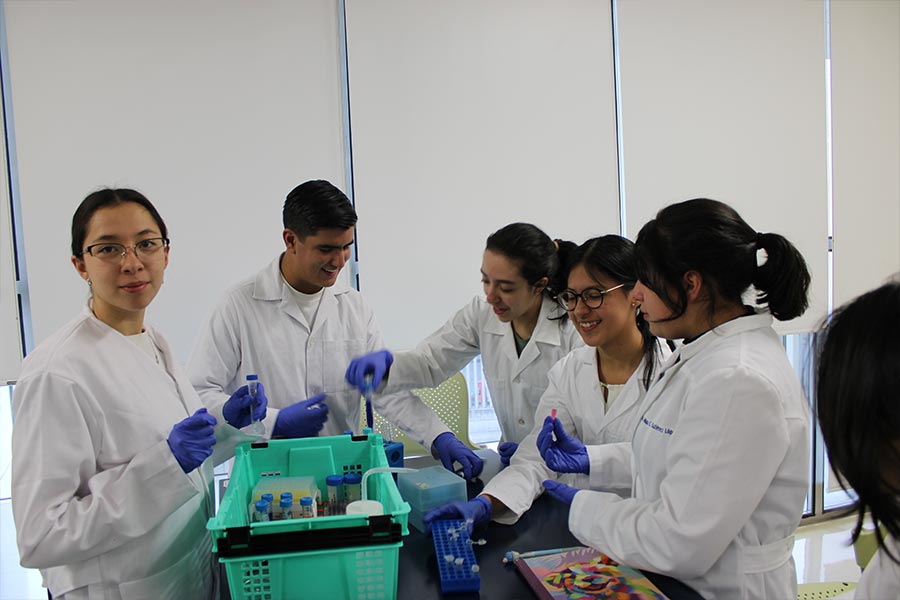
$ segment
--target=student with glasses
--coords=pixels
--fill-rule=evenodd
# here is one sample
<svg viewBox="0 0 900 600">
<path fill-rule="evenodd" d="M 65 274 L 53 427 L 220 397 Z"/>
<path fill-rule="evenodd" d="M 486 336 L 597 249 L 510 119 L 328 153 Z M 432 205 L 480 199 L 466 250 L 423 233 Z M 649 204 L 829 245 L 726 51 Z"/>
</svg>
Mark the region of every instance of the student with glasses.
<svg viewBox="0 0 900 600">
<path fill-rule="evenodd" d="M 410 351 L 392 354 L 385 349 L 353 360 L 345 373 L 347 380 L 361 389 L 366 386 L 366 377 L 371 375 L 376 388 L 386 378 L 385 392 L 436 386 L 458 371 L 480 354 L 492 402 L 501 430 L 499 452 L 503 463 L 507 465 L 518 444 L 532 429 L 535 408 L 548 383 L 547 373 L 552 365 L 574 348 L 583 344 L 555 300 L 556 293 L 565 286 L 565 279 L 558 274 L 565 255 L 575 245 L 570 242 L 554 241 L 535 225 L 524 223 L 512 223 L 488 236 L 481 267 L 481 275 L 485 297 L 476 296 L 440 328 Z"/>
<path fill-rule="evenodd" d="M 567 276 L 567 287 L 558 297 L 559 304 L 566 311 L 585 344 L 575 349 L 553 366 L 549 373 L 549 383 L 534 414 L 535 425 L 520 445 L 509 466 L 488 482 L 482 494 L 470 501 L 451 503 L 426 514 L 425 522 L 443 518 L 471 518 L 474 526 L 486 524 L 492 519 L 505 524 L 515 523 L 542 491 L 542 481 L 559 477 L 543 460 L 538 448 L 539 434 L 551 418 L 588 446 L 612 444 L 625 454 L 630 451 L 629 442 L 637 420 L 636 409 L 658 369 L 662 354 L 660 344 L 638 312 L 634 292 L 637 275 L 634 247 L 630 240 L 614 235 L 590 239 L 574 251 Z M 630 475 L 596 471 L 591 463 L 589 450 L 575 458 L 562 479 L 575 487 L 588 487 L 589 478 L 600 477 L 624 496 L 628 496 L 631 488 Z"/>
<path fill-rule="evenodd" d="M 665 363 L 640 406 L 629 455 L 594 448 L 591 457 L 591 490 L 578 490 L 550 479 L 543 486 L 552 496 L 571 505 L 568 526 L 577 539 L 624 564 L 678 579 L 706 598 L 796 599 L 797 585 L 792 553 L 794 532 L 802 515 L 809 482 L 809 413 L 803 390 L 771 322 L 796 318 L 806 310 L 810 277 L 803 257 L 789 241 L 776 233 L 758 233 L 731 207 L 715 200 L 695 199 L 665 207 L 641 229 L 636 242 L 640 273 L 633 296 L 655 336 L 685 340 Z M 559 470 L 578 463 L 585 450 L 557 424 L 545 424 L 539 444 L 545 460 Z M 634 496 L 626 499 L 605 488 L 603 479 L 594 477 L 595 461 L 600 473 L 633 470 Z M 757 307 L 743 301 L 752 290 Z"/>
<path fill-rule="evenodd" d="M 103 189 L 87 196 L 73 215 L 71 261 L 91 292 L 85 311 L 39 345 L 25 360 L 13 395 L 12 470 L 12 505 L 22 566 L 40 569 L 44 584 L 55 598 L 79 599 L 156 598 L 211 598 L 215 586 L 210 540 L 205 525 L 211 513 L 212 466 L 208 460 L 214 443 L 225 456 L 232 452 L 240 423 L 217 422 L 205 409 L 161 334 L 144 322 L 145 311 L 159 292 L 169 259 L 168 229 L 154 206 L 139 192 L 128 189 Z M 249 397 L 238 393 L 228 402 L 249 417 Z M 265 405 L 260 405 L 257 416 L 265 415 Z"/>
</svg>

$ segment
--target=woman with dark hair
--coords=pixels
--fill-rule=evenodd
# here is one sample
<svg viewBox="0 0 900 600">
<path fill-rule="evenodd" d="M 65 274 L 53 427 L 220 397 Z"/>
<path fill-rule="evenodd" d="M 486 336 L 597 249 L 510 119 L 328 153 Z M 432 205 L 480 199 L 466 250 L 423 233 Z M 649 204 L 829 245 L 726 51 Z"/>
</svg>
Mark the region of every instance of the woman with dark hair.
<svg viewBox="0 0 900 600">
<path fill-rule="evenodd" d="M 476 297 L 453 316 L 447 323 L 424 340 L 413 350 L 392 355 L 385 350 L 354 359 L 347 370 L 346 380 L 363 390 L 367 374 L 373 374 L 375 387 L 387 378 L 385 393 L 439 385 L 481 353 L 489 390 L 501 430 L 500 458 L 507 465 L 517 445 L 532 429 L 535 408 L 548 383 L 547 373 L 552 365 L 574 348 L 583 344 L 555 300 L 557 293 L 565 287 L 565 279 L 558 274 L 566 253 L 574 247 L 573 243 L 552 240 L 535 225 L 524 223 L 512 223 L 488 236 L 481 269 L 482 281 L 486 298 Z"/>
<path fill-rule="evenodd" d="M 246 388 L 235 393 L 225 407 L 229 425 L 220 424 L 206 411 L 161 334 L 143 322 L 146 309 L 160 290 L 170 254 L 167 229 L 157 210 L 141 193 L 128 189 L 103 189 L 87 196 L 76 211 L 72 223 L 72 263 L 91 291 L 85 311 L 38 346 L 25 360 L 13 397 L 12 505 L 22 566 L 41 569 L 44 584 L 55 598 L 83 599 L 154 598 L 212 598 L 215 577 L 206 522 L 211 515 L 212 447 L 219 439 L 219 449 L 226 457 L 238 438 L 236 428 L 249 424 L 251 407 Z M 266 415 L 264 401 L 255 410 L 256 419 Z"/>
<path fill-rule="evenodd" d="M 658 341 L 639 314 L 633 297 L 637 274 L 633 242 L 619 236 L 609 235 L 588 240 L 573 253 L 568 272 L 568 285 L 558 298 L 586 345 L 572 351 L 551 368 L 549 375 L 549 384 L 535 413 L 536 424 L 520 446 L 509 467 L 490 480 L 481 495 L 468 502 L 453 502 L 425 515 L 426 523 L 443 518 L 472 518 L 472 526 L 486 524 L 492 519 L 505 524 L 515 523 L 541 492 L 541 481 L 556 477 L 555 469 L 575 474 L 562 479 L 580 488 L 588 488 L 596 477 L 625 497 L 629 496 L 631 488 L 630 471 L 619 477 L 590 461 L 597 445 L 616 445 L 621 452 L 630 453 L 629 443 L 637 417 L 635 412 L 660 364 L 662 355 Z M 572 454 L 566 469 L 548 468 L 538 451 L 541 424 L 552 420 L 572 432 L 571 443 L 581 446 L 582 452 Z"/>
<path fill-rule="evenodd" d="M 805 262 L 794 246 L 779 234 L 755 232 L 730 206 L 710 199 L 695 199 L 665 207 L 641 229 L 636 242 L 640 275 L 633 294 L 654 335 L 684 341 L 662 368 L 642 403 L 631 443 L 631 457 L 596 455 L 597 462 L 611 461 L 610 470 L 633 468 L 634 498 L 625 499 L 600 487 L 579 491 L 552 480 L 544 483 L 547 492 L 571 505 L 569 528 L 578 539 L 629 566 L 678 578 L 706 598 L 752 598 L 781 600 L 796 597 L 796 575 L 792 557 L 793 533 L 802 515 L 809 479 L 809 412 L 803 392 L 772 323 L 773 316 L 781 320 L 797 317 L 806 309 L 809 275 Z M 545 424 L 545 458 L 561 459 L 573 454 L 565 434 Z M 757 308 L 745 305 L 741 297 L 755 288 Z"/>
<path fill-rule="evenodd" d="M 845 488 L 849 486 L 858 498 L 855 508 L 858 519 L 852 535 L 854 543 L 860 535 L 867 511 L 875 528 L 879 549 L 864 571 L 854 596 L 858 599 L 900 598 L 900 487 L 900 403 L 897 398 L 900 384 L 900 280 L 896 279 L 857 298 L 834 313 L 830 322 L 818 337 L 819 347 L 816 388 L 818 418 L 832 468 Z"/>
</svg>

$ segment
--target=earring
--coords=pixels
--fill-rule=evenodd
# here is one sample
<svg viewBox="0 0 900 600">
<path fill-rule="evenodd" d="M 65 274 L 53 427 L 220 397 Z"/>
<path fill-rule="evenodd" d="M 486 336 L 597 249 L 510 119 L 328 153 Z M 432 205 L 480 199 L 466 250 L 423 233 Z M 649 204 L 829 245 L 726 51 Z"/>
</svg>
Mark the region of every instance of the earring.
<svg viewBox="0 0 900 600">
<path fill-rule="evenodd" d="M 89 278 L 87 281 L 87 282 L 90 288 L 91 286 L 92 288 L 92 282 Z"/>
<path fill-rule="evenodd" d="M 637 306 L 636 302 L 632 301 L 630 305 L 633 308 Z"/>
</svg>

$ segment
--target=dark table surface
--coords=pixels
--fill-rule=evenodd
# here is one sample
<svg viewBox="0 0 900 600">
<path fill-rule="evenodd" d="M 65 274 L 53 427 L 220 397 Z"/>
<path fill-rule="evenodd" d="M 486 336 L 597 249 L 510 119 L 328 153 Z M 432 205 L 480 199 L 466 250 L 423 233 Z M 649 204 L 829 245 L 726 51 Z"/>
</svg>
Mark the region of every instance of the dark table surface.
<svg viewBox="0 0 900 600">
<path fill-rule="evenodd" d="M 568 526 L 568 507 L 545 494 L 540 497 L 515 525 L 503 525 L 493 522 L 485 529 L 476 530 L 472 537 L 485 539 L 488 544 L 472 547 L 480 568 L 480 592 L 442 594 L 436 557 L 432 538 L 421 533 L 410 525 L 410 535 L 405 537 L 399 555 L 398 600 L 420 600 L 424 598 L 445 598 L 449 600 L 530 600 L 537 597 L 513 565 L 503 565 L 502 558 L 509 549 L 521 552 L 544 549 L 569 547 L 582 545 L 570 532 Z M 693 600 L 702 598 L 695 591 L 674 579 L 657 574 L 644 572 L 672 600 Z M 479 482 L 468 484 L 469 497 L 476 495 L 484 486 Z"/>
</svg>

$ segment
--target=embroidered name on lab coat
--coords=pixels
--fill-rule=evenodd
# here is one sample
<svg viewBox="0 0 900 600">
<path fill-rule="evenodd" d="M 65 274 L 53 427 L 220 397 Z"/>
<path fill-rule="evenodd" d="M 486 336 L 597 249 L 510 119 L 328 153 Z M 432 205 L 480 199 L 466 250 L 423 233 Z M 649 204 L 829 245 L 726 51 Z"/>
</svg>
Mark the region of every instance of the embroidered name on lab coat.
<svg viewBox="0 0 900 600">
<path fill-rule="evenodd" d="M 673 430 L 669 428 L 665 428 L 642 416 L 642 421 L 644 425 L 646 425 L 652 429 L 666 435 L 671 435 L 673 432 Z"/>
</svg>

